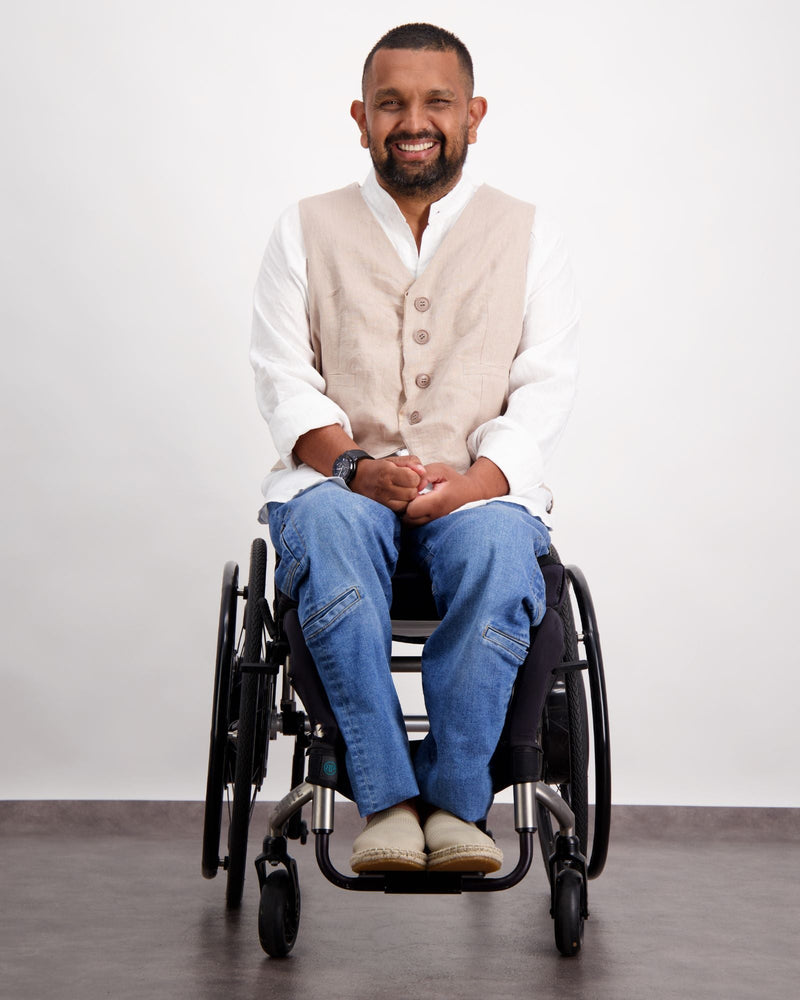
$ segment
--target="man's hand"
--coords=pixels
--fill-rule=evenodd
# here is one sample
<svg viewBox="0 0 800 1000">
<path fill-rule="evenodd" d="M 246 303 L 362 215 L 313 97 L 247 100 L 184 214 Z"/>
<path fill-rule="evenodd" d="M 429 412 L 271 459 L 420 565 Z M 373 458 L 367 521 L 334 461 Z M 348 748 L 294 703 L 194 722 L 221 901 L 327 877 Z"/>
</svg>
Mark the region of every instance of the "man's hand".
<svg viewBox="0 0 800 1000">
<path fill-rule="evenodd" d="M 356 473 L 349 485 L 351 490 L 385 505 L 398 514 L 404 513 L 407 506 L 429 482 L 425 468 L 417 456 L 404 455 L 383 459 L 361 459 L 358 463 Z M 344 432 L 338 424 L 313 429 L 300 437 L 295 444 L 294 453 L 297 460 L 308 465 L 323 474 L 329 476 L 335 459 L 345 451 L 359 448 L 358 444 Z"/>
<path fill-rule="evenodd" d="M 382 504 L 398 514 L 404 513 L 410 502 L 415 500 L 428 483 L 428 477 L 425 468 L 416 456 L 394 456 L 388 459 L 362 459 L 358 464 L 356 474 L 350 484 L 351 490 Z"/>
<path fill-rule="evenodd" d="M 406 523 L 416 526 L 422 525 L 445 515 L 470 502 L 508 494 L 508 483 L 500 469 L 488 459 L 479 458 L 466 474 L 461 474 L 451 467 L 441 463 L 431 463 L 426 468 L 427 478 L 432 486 L 432 491 L 419 495 L 409 503 L 403 519 Z"/>
</svg>

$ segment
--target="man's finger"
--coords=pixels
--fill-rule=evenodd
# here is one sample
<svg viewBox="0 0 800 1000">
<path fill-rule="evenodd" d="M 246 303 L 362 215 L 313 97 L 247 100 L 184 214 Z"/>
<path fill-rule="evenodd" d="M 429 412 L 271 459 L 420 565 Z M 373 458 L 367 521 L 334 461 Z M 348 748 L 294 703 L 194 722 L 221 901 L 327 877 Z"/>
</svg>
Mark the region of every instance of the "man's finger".
<svg viewBox="0 0 800 1000">
<path fill-rule="evenodd" d="M 409 488 L 416 488 L 420 482 L 420 474 L 416 471 L 408 467 L 402 466 L 395 466 L 391 474 L 391 481 L 393 485 Z"/>
</svg>

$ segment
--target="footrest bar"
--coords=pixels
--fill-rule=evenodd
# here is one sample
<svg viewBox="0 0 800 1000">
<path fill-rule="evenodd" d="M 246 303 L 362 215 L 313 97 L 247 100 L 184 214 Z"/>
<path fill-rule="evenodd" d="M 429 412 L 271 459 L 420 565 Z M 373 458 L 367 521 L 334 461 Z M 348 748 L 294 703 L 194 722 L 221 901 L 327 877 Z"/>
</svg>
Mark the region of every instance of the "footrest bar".
<svg viewBox="0 0 800 1000">
<path fill-rule="evenodd" d="M 553 815 L 559 824 L 560 833 L 565 836 L 575 836 L 575 817 L 573 811 L 560 795 L 547 785 L 542 782 L 537 782 L 535 788 L 535 796 L 538 801 L 543 803 Z"/>
<path fill-rule="evenodd" d="M 518 883 L 530 868 L 533 852 L 533 832 L 523 831 L 519 833 L 520 854 L 515 868 L 505 876 L 487 877 L 479 873 L 395 871 L 391 872 L 372 872 L 348 876 L 337 870 L 330 859 L 329 850 L 329 832 L 316 833 L 315 849 L 318 865 L 324 876 L 337 887 L 354 891 L 376 891 L 391 894 L 459 894 L 463 892 L 484 892 L 504 890 Z"/>
<path fill-rule="evenodd" d="M 269 824 L 271 836 L 278 836 L 282 834 L 285 825 L 291 817 L 296 812 L 312 799 L 315 787 L 304 781 L 293 789 L 277 803 L 270 816 Z"/>
</svg>

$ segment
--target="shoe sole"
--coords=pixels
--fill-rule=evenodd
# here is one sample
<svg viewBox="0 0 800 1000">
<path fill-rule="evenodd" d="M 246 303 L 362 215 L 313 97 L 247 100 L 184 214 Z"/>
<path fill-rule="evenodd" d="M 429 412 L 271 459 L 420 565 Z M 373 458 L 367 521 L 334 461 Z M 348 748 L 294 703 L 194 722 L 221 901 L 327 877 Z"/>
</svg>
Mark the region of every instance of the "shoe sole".
<svg viewBox="0 0 800 1000">
<path fill-rule="evenodd" d="M 427 856 L 423 852 L 405 851 L 394 849 L 374 848 L 359 852 L 350 858 L 350 868 L 357 873 L 365 871 L 421 871 L 426 869 Z"/>
<path fill-rule="evenodd" d="M 502 852 L 496 848 L 485 848 L 465 846 L 456 846 L 442 849 L 431 853 L 428 857 L 427 871 L 448 871 L 477 872 L 486 874 L 498 871 L 502 865 Z"/>
</svg>

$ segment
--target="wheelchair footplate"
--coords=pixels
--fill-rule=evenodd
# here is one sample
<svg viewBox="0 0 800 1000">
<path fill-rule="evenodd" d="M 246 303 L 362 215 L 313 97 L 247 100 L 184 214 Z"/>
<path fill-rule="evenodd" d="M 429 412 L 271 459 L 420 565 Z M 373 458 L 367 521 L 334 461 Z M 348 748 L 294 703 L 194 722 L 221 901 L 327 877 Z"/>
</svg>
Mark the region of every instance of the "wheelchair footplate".
<svg viewBox="0 0 800 1000">
<path fill-rule="evenodd" d="M 458 872 L 427 872 L 405 871 L 367 872 L 352 876 L 345 875 L 336 869 L 329 856 L 330 830 L 315 830 L 316 857 L 319 868 L 328 881 L 340 888 L 358 891 L 379 891 L 389 894 L 460 894 L 464 892 L 483 892 L 504 890 L 517 884 L 528 873 L 533 855 L 533 829 L 519 832 L 520 844 L 520 856 L 514 869 L 504 876 L 488 877 L 482 873 Z"/>
</svg>

